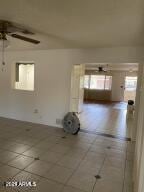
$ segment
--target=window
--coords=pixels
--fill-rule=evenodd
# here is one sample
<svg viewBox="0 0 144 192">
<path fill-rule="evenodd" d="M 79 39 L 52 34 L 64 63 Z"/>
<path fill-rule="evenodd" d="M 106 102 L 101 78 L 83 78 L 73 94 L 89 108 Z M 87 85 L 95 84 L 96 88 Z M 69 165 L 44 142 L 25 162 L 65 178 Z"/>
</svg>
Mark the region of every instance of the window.
<svg viewBox="0 0 144 192">
<path fill-rule="evenodd" d="M 89 88 L 89 75 L 85 75 L 84 80 L 84 88 Z"/>
<path fill-rule="evenodd" d="M 135 91 L 137 86 L 137 77 L 128 77 L 128 75 L 125 79 L 125 90 L 128 91 Z"/>
<path fill-rule="evenodd" d="M 16 66 L 15 75 L 16 73 L 15 80 L 15 89 L 26 90 L 33 91 L 34 89 L 34 63 L 32 62 L 33 63 L 29 62 L 25 63 L 26 62 L 19 62 L 15 64 L 17 65 Z"/>
<path fill-rule="evenodd" d="M 91 75 L 90 88 L 91 89 L 97 89 L 104 90 L 104 86 L 105 76 L 101 75 Z"/>
<path fill-rule="evenodd" d="M 111 90 L 112 80 L 112 76 L 106 76 L 105 81 L 105 90 Z"/>
<path fill-rule="evenodd" d="M 90 89 L 106 90 L 111 90 L 112 78 L 112 76 L 100 75 L 85 75 L 84 86 L 85 88 Z"/>
</svg>

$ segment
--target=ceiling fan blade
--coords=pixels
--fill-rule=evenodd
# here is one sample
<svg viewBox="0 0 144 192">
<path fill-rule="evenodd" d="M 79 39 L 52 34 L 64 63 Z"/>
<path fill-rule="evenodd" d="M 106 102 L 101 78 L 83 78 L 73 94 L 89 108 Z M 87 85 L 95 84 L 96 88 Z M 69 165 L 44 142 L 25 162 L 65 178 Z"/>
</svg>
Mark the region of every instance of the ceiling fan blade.
<svg viewBox="0 0 144 192">
<path fill-rule="evenodd" d="M 10 36 L 11 36 L 18 39 L 29 42 L 29 43 L 38 44 L 40 43 L 40 41 L 26 37 L 18 34 L 10 34 Z"/>
</svg>

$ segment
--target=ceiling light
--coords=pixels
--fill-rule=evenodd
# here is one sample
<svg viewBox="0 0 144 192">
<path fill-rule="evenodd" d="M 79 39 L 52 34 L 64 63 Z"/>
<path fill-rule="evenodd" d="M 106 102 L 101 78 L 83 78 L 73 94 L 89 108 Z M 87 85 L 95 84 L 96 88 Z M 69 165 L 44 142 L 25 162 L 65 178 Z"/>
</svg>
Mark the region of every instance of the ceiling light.
<svg viewBox="0 0 144 192">
<path fill-rule="evenodd" d="M 133 69 L 130 69 L 129 72 L 133 72 Z"/>
</svg>

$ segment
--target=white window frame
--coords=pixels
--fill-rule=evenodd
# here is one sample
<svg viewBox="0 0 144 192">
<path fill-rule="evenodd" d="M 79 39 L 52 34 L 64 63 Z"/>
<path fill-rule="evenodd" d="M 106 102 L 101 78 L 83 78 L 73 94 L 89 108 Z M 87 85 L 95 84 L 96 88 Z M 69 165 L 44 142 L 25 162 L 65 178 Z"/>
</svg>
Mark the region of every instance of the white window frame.
<svg viewBox="0 0 144 192">
<path fill-rule="evenodd" d="M 19 61 L 21 62 L 16 62 L 15 65 L 15 70 L 14 85 L 14 89 L 20 91 L 27 91 L 31 92 L 35 91 L 35 62 L 31 61 Z M 33 89 L 29 89 L 23 88 L 25 89 L 19 88 L 18 87 L 17 89 L 16 84 L 19 80 L 19 65 L 33 65 L 34 67 L 34 73 L 33 82 L 34 80 L 33 85 Z"/>
<path fill-rule="evenodd" d="M 85 89 L 95 90 L 104 91 L 110 91 L 112 88 L 112 75 L 107 75 L 103 74 L 101 75 L 97 75 L 93 74 L 89 75 L 86 74 L 86 76 L 89 76 L 88 83 L 88 88 L 85 87 Z M 99 76 L 105 76 L 104 85 L 104 89 L 90 88 L 91 82 L 91 77 L 92 75 Z M 109 89 L 106 89 L 106 77 L 111 77 L 111 84 Z"/>
</svg>

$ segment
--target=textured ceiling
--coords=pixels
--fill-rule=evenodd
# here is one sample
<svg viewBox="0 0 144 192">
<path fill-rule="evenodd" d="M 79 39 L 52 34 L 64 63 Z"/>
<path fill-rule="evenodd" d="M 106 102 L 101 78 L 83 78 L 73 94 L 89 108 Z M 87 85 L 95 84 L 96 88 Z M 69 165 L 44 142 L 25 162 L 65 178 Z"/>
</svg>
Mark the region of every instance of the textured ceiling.
<svg viewBox="0 0 144 192">
<path fill-rule="evenodd" d="M 143 20 L 144 12 L 144 0 L 10 0 L 0 0 L 0 19 L 4 19 L 12 21 L 18 23 L 27 27 L 31 29 L 37 33 L 34 37 L 42 41 L 40 45 L 32 45 L 28 43 L 24 43 L 17 40 L 13 40 L 10 38 L 11 43 L 11 47 L 18 49 L 36 49 L 59 48 L 90 48 L 107 47 L 130 46 L 135 46 L 144 45 L 144 24 Z"/>
</svg>

